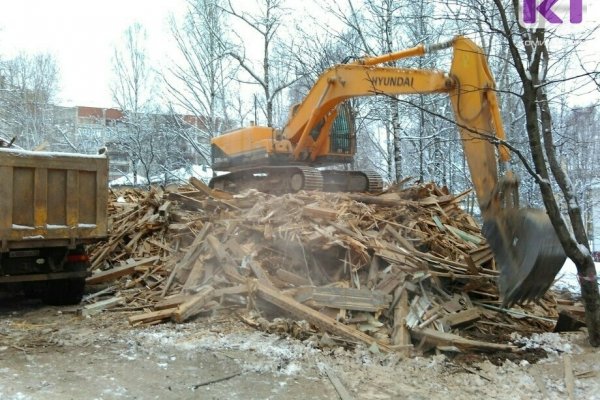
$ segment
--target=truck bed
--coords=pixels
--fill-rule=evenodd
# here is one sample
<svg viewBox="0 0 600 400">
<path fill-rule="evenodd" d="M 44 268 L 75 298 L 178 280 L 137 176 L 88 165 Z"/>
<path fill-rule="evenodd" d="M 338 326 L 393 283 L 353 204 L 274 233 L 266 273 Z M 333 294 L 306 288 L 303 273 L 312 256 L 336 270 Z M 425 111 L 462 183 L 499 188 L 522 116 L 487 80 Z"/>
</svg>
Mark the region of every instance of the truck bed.
<svg viewBox="0 0 600 400">
<path fill-rule="evenodd" d="M 107 234 L 107 201 L 108 159 L 104 156 L 63 153 L 35 152 L 12 149 L 0 149 L 0 239 L 2 252 L 17 248 L 61 246 L 90 242 L 104 238 Z"/>
</svg>

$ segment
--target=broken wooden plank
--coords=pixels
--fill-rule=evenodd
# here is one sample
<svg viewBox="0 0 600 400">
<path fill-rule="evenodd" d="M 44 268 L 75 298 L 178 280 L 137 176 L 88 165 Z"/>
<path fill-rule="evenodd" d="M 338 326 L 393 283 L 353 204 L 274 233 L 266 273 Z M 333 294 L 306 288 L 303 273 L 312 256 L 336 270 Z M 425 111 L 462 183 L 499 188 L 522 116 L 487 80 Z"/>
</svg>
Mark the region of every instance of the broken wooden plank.
<svg viewBox="0 0 600 400">
<path fill-rule="evenodd" d="M 173 314 L 173 318 L 176 322 L 180 323 L 184 322 L 194 316 L 201 312 L 203 307 L 208 301 L 212 299 L 214 291 L 214 287 L 206 285 L 200 288 L 196 294 L 192 295 L 189 300 L 179 305 Z"/>
<path fill-rule="evenodd" d="M 393 292 L 400 284 L 404 282 L 406 278 L 406 274 L 403 272 L 396 273 L 390 272 L 383 277 L 375 288 L 378 291 L 385 294 L 389 294 Z"/>
<path fill-rule="evenodd" d="M 501 351 L 508 351 L 515 352 L 518 350 L 518 346 L 486 342 L 468 339 L 454 334 L 439 331 L 429 328 L 425 328 L 421 329 L 412 329 L 411 332 L 417 339 L 424 339 L 430 342 L 436 346 L 444 346 L 451 345 L 461 350 Z"/>
<path fill-rule="evenodd" d="M 341 400 L 352 400 L 353 398 L 340 380 L 330 368 L 326 367 L 324 369 L 327 376 L 337 392 Z"/>
<path fill-rule="evenodd" d="M 153 306 L 154 310 L 160 310 L 177 307 L 181 304 L 185 303 L 185 302 L 190 300 L 194 296 L 189 294 L 179 294 L 164 299 L 160 301 Z"/>
<path fill-rule="evenodd" d="M 377 291 L 373 291 L 366 289 L 328 287 L 313 287 L 310 291 L 309 298 L 316 306 L 361 311 L 375 312 L 387 308 L 391 302 L 391 296 L 382 293 Z"/>
<path fill-rule="evenodd" d="M 281 280 L 295 286 L 305 286 L 311 284 L 310 280 L 304 277 L 294 273 L 282 268 L 280 268 L 275 271 L 275 276 Z"/>
<path fill-rule="evenodd" d="M 132 274 L 138 266 L 149 264 L 160 259 L 158 255 L 136 261 L 132 263 L 121 266 L 97 273 L 87 278 L 86 281 L 87 284 L 95 284 L 107 282 L 112 281 L 120 277 Z"/>
<path fill-rule="evenodd" d="M 403 287 L 399 287 L 394 294 L 397 299 L 397 302 L 394 308 L 394 319 L 393 317 L 394 324 L 391 337 L 391 343 L 395 346 L 409 346 L 411 343 L 410 331 L 408 329 L 406 322 L 406 318 L 409 312 L 408 291 Z"/>
<path fill-rule="evenodd" d="M 175 310 L 174 308 L 170 308 L 161 310 L 148 312 L 141 314 L 131 316 L 127 319 L 131 325 L 136 325 L 150 323 L 167 319 L 171 318 Z"/>
<path fill-rule="evenodd" d="M 563 355 L 564 373 L 565 386 L 568 396 L 569 400 L 574 400 L 574 376 L 572 367 L 572 363 L 571 356 L 567 354 Z"/>
<path fill-rule="evenodd" d="M 476 244 L 480 244 L 485 240 L 481 237 L 476 236 L 463 231 L 453 226 L 448 224 L 444 224 L 445 227 L 452 232 L 462 239 L 468 242 L 470 242 Z"/>
<path fill-rule="evenodd" d="M 170 209 L 172 205 L 172 202 L 168 200 L 167 200 L 159 207 L 158 212 L 159 216 L 164 220 L 166 220 L 168 218 Z"/>
<path fill-rule="evenodd" d="M 367 280 L 367 286 L 370 290 L 376 286 L 381 262 L 380 258 L 376 255 L 374 255 L 371 259 Z"/>
<path fill-rule="evenodd" d="M 214 235 L 210 234 L 208 234 L 206 238 L 208 242 L 219 262 L 223 262 L 227 260 L 228 259 L 227 254 L 224 247 L 221 243 Z"/>
<path fill-rule="evenodd" d="M 410 251 L 415 251 L 415 249 L 413 245 L 389 224 L 387 224 L 384 229 L 384 232 L 387 232 L 391 234 L 401 246 Z"/>
<path fill-rule="evenodd" d="M 253 280 L 252 286 L 257 292 L 259 296 L 268 302 L 282 309 L 291 313 L 300 319 L 304 319 L 323 330 L 343 337 L 350 340 L 362 342 L 368 345 L 377 345 L 379 349 L 388 352 L 391 350 L 387 345 L 379 342 L 374 338 L 362 332 L 343 324 L 312 309 L 281 293 L 280 291 L 261 284 L 257 280 Z"/>
<path fill-rule="evenodd" d="M 216 289 L 214 292 L 213 297 L 217 298 L 226 295 L 243 294 L 247 294 L 249 290 L 248 285 L 246 284 L 242 284 L 240 285 L 233 286 L 222 288 Z"/>
<path fill-rule="evenodd" d="M 228 200 L 234 198 L 230 193 L 212 189 L 203 182 L 195 177 L 191 176 L 188 182 L 197 189 L 209 196 L 217 199 Z"/>
<path fill-rule="evenodd" d="M 302 212 L 305 215 L 315 218 L 319 218 L 321 219 L 335 221 L 338 215 L 338 211 L 334 209 L 329 209 L 321 207 L 314 205 L 307 205 L 303 207 Z"/>
<path fill-rule="evenodd" d="M 201 201 L 184 195 L 179 193 L 172 192 L 168 194 L 168 199 L 170 200 L 179 202 L 185 209 L 193 211 L 201 210 L 205 208 L 205 204 Z"/>
<path fill-rule="evenodd" d="M 209 231 L 212 227 L 212 223 L 208 222 L 204 224 L 202 229 L 198 234 L 182 259 L 174 267 L 165 284 L 162 293 L 163 298 L 168 291 L 172 283 L 178 276 L 181 272 L 189 268 L 192 263 L 196 261 L 199 256 L 201 249 L 201 247 Z"/>
<path fill-rule="evenodd" d="M 264 284 L 271 287 L 275 287 L 268 274 L 263 268 L 260 264 L 254 261 L 250 261 L 248 264 L 256 277 L 260 283 Z"/>
<path fill-rule="evenodd" d="M 202 280 L 204 277 L 205 270 L 204 265 L 204 261 L 202 257 L 198 257 L 195 261 L 185 282 L 182 290 L 187 293 L 191 290 L 193 290 L 202 283 Z"/>
<path fill-rule="evenodd" d="M 86 305 L 81 309 L 81 315 L 85 317 L 94 315 L 99 313 L 104 310 L 112 308 L 125 302 L 125 298 L 119 296 L 113 297 L 108 299 L 102 300 L 92 304 Z"/>
<path fill-rule="evenodd" d="M 477 320 L 481 317 L 481 313 L 480 309 L 476 307 L 472 307 L 455 313 L 451 313 L 446 315 L 442 318 L 442 322 L 448 324 L 452 328 L 466 324 Z"/>
</svg>

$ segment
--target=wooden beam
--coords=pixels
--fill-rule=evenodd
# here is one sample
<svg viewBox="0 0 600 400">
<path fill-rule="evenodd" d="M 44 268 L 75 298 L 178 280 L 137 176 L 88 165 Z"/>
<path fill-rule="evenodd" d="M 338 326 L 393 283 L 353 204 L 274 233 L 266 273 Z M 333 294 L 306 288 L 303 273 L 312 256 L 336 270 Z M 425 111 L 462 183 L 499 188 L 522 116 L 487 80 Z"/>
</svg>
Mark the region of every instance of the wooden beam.
<svg viewBox="0 0 600 400">
<path fill-rule="evenodd" d="M 379 342 L 374 338 L 331 318 L 324 315 L 310 308 L 283 294 L 278 290 L 259 283 L 256 279 L 252 284 L 259 296 L 268 302 L 282 309 L 291 313 L 297 317 L 305 320 L 325 331 L 338 335 L 350 340 L 355 341 L 362 342 L 370 346 L 374 344 L 378 346 L 380 350 L 388 352 L 392 350 L 386 345 Z"/>
<path fill-rule="evenodd" d="M 173 269 L 167 280 L 162 292 L 162 296 L 164 297 L 168 291 L 173 281 L 177 278 L 180 273 L 190 267 L 190 265 L 196 261 L 199 256 L 202 246 L 207 235 L 212 226 L 210 222 L 204 224 L 202 230 L 198 234 L 184 256 Z"/>
<path fill-rule="evenodd" d="M 397 346 L 407 346 L 411 344 L 411 339 L 410 332 L 406 324 L 406 318 L 409 312 L 408 292 L 404 286 L 396 288 L 395 295 L 397 302 L 394 308 L 394 317 L 393 319 L 394 323 L 391 338 L 392 345 Z"/>
<path fill-rule="evenodd" d="M 450 345 L 462 350 L 500 351 L 517 351 L 518 347 L 511 345 L 498 344 L 468 339 L 454 334 L 439 331 L 429 328 L 424 328 L 422 329 L 414 329 L 410 332 L 418 339 L 424 339 L 432 343 L 436 346 L 445 346 Z"/>
<path fill-rule="evenodd" d="M 120 277 L 132 274 L 134 272 L 136 267 L 143 265 L 148 264 L 160 259 L 158 255 L 147 258 L 133 262 L 133 263 L 114 268 L 95 274 L 85 280 L 87 284 L 97 284 L 112 281 Z"/>
<path fill-rule="evenodd" d="M 250 261 L 249 264 L 250 267 L 257 279 L 263 284 L 271 287 L 275 287 L 268 274 L 257 261 Z"/>
<path fill-rule="evenodd" d="M 121 297 L 114 297 L 107 299 L 103 300 L 84 306 L 81 311 L 81 315 L 85 317 L 85 316 L 89 316 L 97 314 L 104 310 L 109 309 L 125 302 L 125 299 Z"/>
<path fill-rule="evenodd" d="M 391 302 L 391 297 L 380 292 L 366 289 L 327 287 L 315 287 L 311 289 L 310 297 L 306 300 L 312 300 L 318 306 L 323 306 L 332 308 L 352 310 L 374 312 L 387 308 Z"/>
<path fill-rule="evenodd" d="M 212 299 L 214 292 L 214 287 L 206 285 L 200 288 L 198 292 L 194 295 L 187 301 L 179 305 L 173 314 L 173 318 L 176 322 L 181 323 L 187 320 L 201 312 L 205 304 Z"/>
<path fill-rule="evenodd" d="M 192 176 L 189 180 L 189 183 L 197 189 L 205 194 L 210 197 L 227 200 L 234 198 L 230 193 L 212 189 L 200 180 Z"/>
<path fill-rule="evenodd" d="M 275 276 L 281 280 L 287 283 L 297 286 L 306 286 L 312 283 L 306 278 L 289 271 L 282 268 L 280 268 L 275 271 Z"/>
<path fill-rule="evenodd" d="M 325 367 L 325 371 L 327 376 L 337 392 L 341 400 L 352 400 L 353 398 L 345 387 L 337 376 L 327 367 Z"/>
<path fill-rule="evenodd" d="M 131 316 L 127 319 L 131 325 L 135 325 L 154 322 L 163 320 L 171 318 L 175 310 L 174 308 L 165 309 L 156 311 L 148 312 L 141 314 Z"/>
<path fill-rule="evenodd" d="M 333 209 L 328 209 L 314 205 L 308 205 L 303 207 L 303 215 L 309 216 L 315 218 L 320 218 L 326 220 L 330 220 L 335 221 L 338 215 L 338 211 Z"/>
</svg>

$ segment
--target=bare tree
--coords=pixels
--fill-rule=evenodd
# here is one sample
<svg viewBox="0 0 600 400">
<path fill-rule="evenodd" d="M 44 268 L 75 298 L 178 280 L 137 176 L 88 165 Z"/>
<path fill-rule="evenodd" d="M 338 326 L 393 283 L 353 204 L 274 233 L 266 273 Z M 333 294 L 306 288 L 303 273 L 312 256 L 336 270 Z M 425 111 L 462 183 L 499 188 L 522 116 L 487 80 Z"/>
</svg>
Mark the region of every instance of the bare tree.
<svg viewBox="0 0 600 400">
<path fill-rule="evenodd" d="M 120 108 L 134 114 L 144 111 L 144 108 L 148 107 L 153 95 L 155 91 L 155 76 L 148 59 L 147 52 L 147 33 L 144 27 L 140 23 L 135 23 L 126 29 L 123 35 L 123 43 L 114 50 L 112 62 L 114 79 L 111 86 L 111 92 L 113 99 Z"/>
<path fill-rule="evenodd" d="M 158 153 L 162 148 L 149 120 L 149 113 L 156 110 L 151 103 L 155 92 L 155 74 L 150 65 L 147 54 L 147 33 L 141 24 L 136 23 L 126 29 L 123 36 L 123 43 L 114 50 L 113 61 L 114 80 L 111 86 L 111 92 L 114 100 L 124 113 L 123 125 L 115 127 L 112 131 L 112 136 L 106 140 L 116 145 L 125 147 L 128 151 L 134 176 L 134 183 L 137 183 L 137 176 L 140 171 L 148 181 L 154 172 Z"/>
<path fill-rule="evenodd" d="M 56 61 L 53 56 L 46 54 L 29 55 L 21 54 L 14 58 L 0 62 L 0 123 L 4 134 L 17 137 L 17 143 L 22 147 L 32 149 L 50 140 L 53 130 L 53 116 L 51 104 L 58 90 L 59 78 L 59 70 Z"/>
<path fill-rule="evenodd" d="M 171 31 L 177 44 L 177 48 L 181 61 L 170 66 L 164 77 L 169 94 L 173 97 L 177 107 L 194 117 L 194 123 L 180 119 L 180 127 L 177 131 L 197 152 L 206 162 L 210 164 L 210 139 L 227 129 L 229 125 L 227 88 L 230 84 L 235 71 L 230 67 L 226 54 L 229 47 L 224 29 L 226 22 L 221 0 L 189 0 L 187 13 L 182 24 L 177 24 L 176 20 L 171 20 Z"/>
<path fill-rule="evenodd" d="M 300 77 L 291 62 L 294 58 L 289 55 L 295 52 L 295 46 L 293 41 L 286 43 L 281 39 L 280 28 L 284 23 L 289 12 L 285 7 L 285 0 L 257 0 L 256 13 L 241 11 L 229 0 L 228 5 L 224 10 L 240 22 L 244 24 L 259 37 L 261 49 L 260 62 L 256 63 L 248 56 L 249 50 L 243 46 L 249 41 L 240 39 L 241 44 L 237 49 L 233 49 L 227 53 L 238 62 L 240 66 L 249 76 L 250 82 L 259 86 L 262 92 L 264 104 L 264 112 L 267 126 L 273 126 L 275 121 L 274 110 L 276 102 L 283 92 L 296 82 Z M 283 121 L 284 116 L 278 115 L 279 119 Z M 288 29 L 293 28 L 288 25 Z"/>
<path fill-rule="evenodd" d="M 518 1 L 513 0 L 512 4 L 506 4 L 499 0 L 493 0 L 502 21 L 499 30 L 509 45 L 512 61 L 522 83 L 521 99 L 525 110 L 526 128 L 534 171 L 532 175 L 539 187 L 545 207 L 566 253 L 576 263 L 584 302 L 590 343 L 594 346 L 600 346 L 600 298 L 595 267 L 589 247 L 589 243 L 580 205 L 570 178 L 560 164 L 555 145 L 553 119 L 548 93 L 551 82 L 549 71 L 552 58 L 546 42 L 553 36 L 545 28 L 527 29 L 515 23 L 517 19 Z M 561 214 L 561 209 L 550 178 L 553 178 L 565 202 L 572 232 Z"/>
</svg>

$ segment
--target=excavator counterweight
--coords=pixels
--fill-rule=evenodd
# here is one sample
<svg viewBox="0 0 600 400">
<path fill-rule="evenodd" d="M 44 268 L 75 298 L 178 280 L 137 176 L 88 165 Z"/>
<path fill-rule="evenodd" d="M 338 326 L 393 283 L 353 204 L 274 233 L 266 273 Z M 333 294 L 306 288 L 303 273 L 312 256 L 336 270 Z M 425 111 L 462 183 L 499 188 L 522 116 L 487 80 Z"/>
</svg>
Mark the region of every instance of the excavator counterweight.
<svg viewBox="0 0 600 400">
<path fill-rule="evenodd" d="M 501 300 L 505 306 L 539 298 L 546 292 L 567 258 L 545 211 L 519 207 L 517 181 L 509 167 L 509 150 L 503 145 L 505 134 L 496 95 L 495 83 L 482 49 L 468 38 L 458 36 L 447 42 L 427 46 L 423 45 L 375 57 L 367 57 L 348 64 L 335 65 L 320 75 L 302 102 L 292 108 L 286 125 L 280 130 L 269 127 L 252 126 L 227 133 L 212 140 L 214 169 L 230 173 L 213 178 L 209 186 L 238 191 L 251 187 L 275 193 L 292 192 L 301 190 L 352 191 L 378 192 L 384 187 L 381 177 L 373 172 L 320 168 L 334 164 L 349 164 L 356 154 L 356 137 L 353 114 L 345 100 L 363 96 L 445 93 L 449 96 L 484 223 L 483 233 L 494 253 L 500 276 L 498 283 Z M 454 54 L 449 72 L 384 66 L 389 62 L 439 51 L 451 48 Z M 506 166 L 505 176 L 498 177 L 498 164 Z"/>
</svg>

